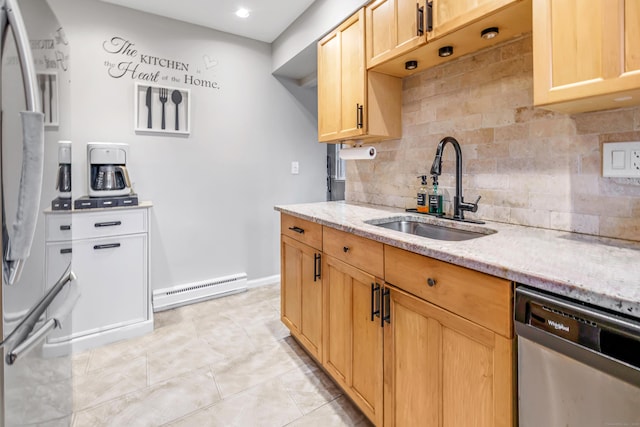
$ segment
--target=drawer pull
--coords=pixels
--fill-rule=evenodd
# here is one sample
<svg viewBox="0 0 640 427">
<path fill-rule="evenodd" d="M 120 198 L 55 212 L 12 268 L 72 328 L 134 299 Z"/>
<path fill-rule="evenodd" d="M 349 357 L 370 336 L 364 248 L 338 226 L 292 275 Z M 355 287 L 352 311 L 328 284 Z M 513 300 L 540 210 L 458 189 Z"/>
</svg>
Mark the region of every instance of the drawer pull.
<svg viewBox="0 0 640 427">
<path fill-rule="evenodd" d="M 321 254 L 318 254 L 314 253 L 314 282 L 321 279 L 321 264 L 322 266 L 321 259 Z"/>
<path fill-rule="evenodd" d="M 71 230 L 71 225 L 60 225 L 59 229 L 62 231 L 66 231 Z"/>
<path fill-rule="evenodd" d="M 390 323 L 391 316 L 390 309 L 390 289 L 387 288 L 382 291 L 381 314 L 381 327 L 384 327 L 384 323 Z"/>
<path fill-rule="evenodd" d="M 113 248 L 117 248 L 121 246 L 121 244 L 119 243 L 112 243 L 110 244 L 94 245 L 93 249 L 95 250 L 108 249 Z"/>
<path fill-rule="evenodd" d="M 300 234 L 304 234 L 305 230 L 301 228 L 296 226 L 292 226 L 294 227 L 289 227 L 289 230 L 291 230 L 295 232 Z"/>
<path fill-rule="evenodd" d="M 370 320 L 374 322 L 374 317 L 380 317 L 381 314 L 380 309 L 380 292 L 381 288 L 379 284 L 375 283 L 371 283 L 371 313 Z"/>
<path fill-rule="evenodd" d="M 344 246 L 343 249 L 344 253 L 345 253 L 349 252 L 350 248 L 346 246 Z"/>
<path fill-rule="evenodd" d="M 108 222 L 104 222 L 96 223 L 93 225 L 97 228 L 101 227 L 105 227 L 118 226 L 122 224 L 122 222 L 120 221 L 110 221 Z"/>
<path fill-rule="evenodd" d="M 65 249 L 60 249 L 60 254 L 67 254 L 72 253 L 72 248 L 63 248 Z"/>
<path fill-rule="evenodd" d="M 432 287 L 436 285 L 436 280 L 432 278 L 428 278 L 427 281 L 428 286 Z"/>
</svg>

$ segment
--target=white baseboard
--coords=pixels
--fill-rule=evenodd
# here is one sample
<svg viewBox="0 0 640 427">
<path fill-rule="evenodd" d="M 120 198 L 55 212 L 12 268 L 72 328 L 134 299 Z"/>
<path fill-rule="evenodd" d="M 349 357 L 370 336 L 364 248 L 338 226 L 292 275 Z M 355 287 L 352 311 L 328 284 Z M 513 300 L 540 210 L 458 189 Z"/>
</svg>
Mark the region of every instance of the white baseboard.
<svg viewBox="0 0 640 427">
<path fill-rule="evenodd" d="M 267 276 L 262 278 L 250 280 L 247 281 L 247 288 L 256 288 L 261 286 L 265 286 L 275 284 L 280 282 L 281 275 L 277 274 L 278 275 Z"/>
</svg>

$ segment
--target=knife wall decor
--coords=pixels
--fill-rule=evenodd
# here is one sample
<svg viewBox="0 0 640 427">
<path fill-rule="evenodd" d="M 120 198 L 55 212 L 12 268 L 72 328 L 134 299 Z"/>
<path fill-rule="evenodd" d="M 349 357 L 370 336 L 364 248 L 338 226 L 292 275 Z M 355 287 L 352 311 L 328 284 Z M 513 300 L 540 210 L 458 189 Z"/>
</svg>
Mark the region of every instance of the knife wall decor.
<svg viewBox="0 0 640 427">
<path fill-rule="evenodd" d="M 56 127 L 59 125 L 58 109 L 58 76 L 56 71 L 44 71 L 37 73 L 38 95 L 41 101 L 41 108 L 44 115 L 44 122 L 45 128 Z"/>
<path fill-rule="evenodd" d="M 134 98 L 134 128 L 136 133 L 161 133 L 187 135 L 190 133 L 190 89 L 170 87 L 163 85 L 155 85 L 135 83 Z"/>
</svg>

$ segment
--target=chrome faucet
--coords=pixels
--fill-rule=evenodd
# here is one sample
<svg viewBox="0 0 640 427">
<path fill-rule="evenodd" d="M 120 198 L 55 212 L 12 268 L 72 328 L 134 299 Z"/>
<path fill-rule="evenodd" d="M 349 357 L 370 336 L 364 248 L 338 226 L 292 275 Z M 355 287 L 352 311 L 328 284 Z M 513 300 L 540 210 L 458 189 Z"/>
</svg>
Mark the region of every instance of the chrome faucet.
<svg viewBox="0 0 640 427">
<path fill-rule="evenodd" d="M 430 173 L 437 176 L 441 175 L 442 163 L 442 156 L 444 148 L 448 142 L 452 144 L 455 150 L 456 156 L 456 193 L 454 199 L 454 214 L 453 219 L 457 220 L 464 221 L 464 211 L 476 212 L 478 207 L 478 202 L 481 197 L 480 195 L 474 203 L 465 203 L 462 194 L 462 155 L 460 146 L 457 140 L 452 137 L 445 137 L 438 144 L 435 158 Z"/>
</svg>

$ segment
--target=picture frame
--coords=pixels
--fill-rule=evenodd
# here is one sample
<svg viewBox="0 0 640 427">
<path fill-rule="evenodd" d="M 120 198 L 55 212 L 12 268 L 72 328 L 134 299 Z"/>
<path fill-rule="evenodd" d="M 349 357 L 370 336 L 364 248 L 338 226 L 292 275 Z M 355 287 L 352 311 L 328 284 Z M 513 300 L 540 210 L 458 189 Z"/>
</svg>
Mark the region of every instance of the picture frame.
<svg viewBox="0 0 640 427">
<path fill-rule="evenodd" d="M 38 87 L 38 91 L 41 101 L 41 111 L 44 115 L 44 122 L 45 128 L 54 128 L 59 126 L 59 114 L 58 81 L 58 75 L 57 71 L 42 71 L 36 73 Z"/>
<path fill-rule="evenodd" d="M 134 92 L 134 128 L 136 133 L 160 133 L 182 135 L 190 135 L 190 120 L 191 98 L 189 89 L 173 87 L 162 85 L 135 83 Z"/>
</svg>

